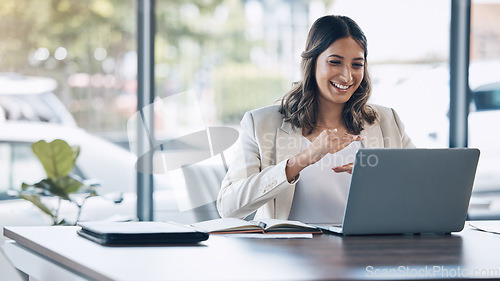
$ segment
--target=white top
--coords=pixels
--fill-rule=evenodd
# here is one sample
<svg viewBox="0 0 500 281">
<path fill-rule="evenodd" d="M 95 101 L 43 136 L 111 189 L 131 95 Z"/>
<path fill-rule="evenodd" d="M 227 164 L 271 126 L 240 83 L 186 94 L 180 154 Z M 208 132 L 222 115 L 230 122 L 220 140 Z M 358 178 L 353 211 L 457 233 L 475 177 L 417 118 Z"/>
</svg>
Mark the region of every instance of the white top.
<svg viewBox="0 0 500 281">
<path fill-rule="evenodd" d="M 343 165 L 354 162 L 356 153 L 361 146 L 361 142 L 352 142 L 350 145 L 334 154 L 328 154 L 316 163 L 307 167 L 301 171 L 299 180 L 296 185 L 293 202 L 288 220 L 296 220 L 307 223 L 342 223 L 351 177 L 349 173 L 337 173 L 332 170 L 333 167 Z M 302 145 L 302 151 L 312 143 L 303 136 Z"/>
</svg>

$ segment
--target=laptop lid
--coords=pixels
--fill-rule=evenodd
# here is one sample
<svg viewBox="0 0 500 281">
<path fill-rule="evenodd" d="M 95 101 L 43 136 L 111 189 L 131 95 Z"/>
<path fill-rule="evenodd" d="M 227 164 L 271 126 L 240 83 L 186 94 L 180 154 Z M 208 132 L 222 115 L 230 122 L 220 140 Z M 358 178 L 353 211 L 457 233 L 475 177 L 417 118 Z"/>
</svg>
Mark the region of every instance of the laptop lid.
<svg viewBox="0 0 500 281">
<path fill-rule="evenodd" d="M 406 233 L 447 233 L 461 231 L 465 223 L 479 156 L 479 150 L 470 148 L 455 148 L 451 149 L 361 149 L 357 152 L 341 231 L 346 235 Z"/>
</svg>

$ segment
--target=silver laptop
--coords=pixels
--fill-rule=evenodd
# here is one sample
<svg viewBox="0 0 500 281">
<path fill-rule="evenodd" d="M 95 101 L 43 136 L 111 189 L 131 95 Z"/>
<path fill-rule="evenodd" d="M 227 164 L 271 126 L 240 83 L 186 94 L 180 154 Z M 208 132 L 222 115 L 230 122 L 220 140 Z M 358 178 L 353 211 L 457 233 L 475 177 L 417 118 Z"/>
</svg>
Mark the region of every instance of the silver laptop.
<svg viewBox="0 0 500 281">
<path fill-rule="evenodd" d="M 450 149 L 361 149 L 357 152 L 351 180 L 349 192 L 342 225 L 322 224 L 314 224 L 321 229 L 346 235 L 392 234 L 417 233 L 448 233 L 462 231 L 465 222 L 480 152 L 476 149 L 470 148 L 454 148 Z"/>
</svg>

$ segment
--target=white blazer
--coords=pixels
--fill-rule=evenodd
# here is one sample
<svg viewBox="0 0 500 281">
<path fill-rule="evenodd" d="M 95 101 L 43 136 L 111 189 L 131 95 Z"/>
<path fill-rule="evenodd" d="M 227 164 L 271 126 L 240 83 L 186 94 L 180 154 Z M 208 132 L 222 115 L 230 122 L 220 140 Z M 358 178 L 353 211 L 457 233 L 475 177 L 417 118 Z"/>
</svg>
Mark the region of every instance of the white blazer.
<svg viewBox="0 0 500 281">
<path fill-rule="evenodd" d="M 265 218 L 288 219 L 293 199 L 296 180 L 293 184 L 288 182 L 285 172 L 287 160 L 301 151 L 302 130 L 298 128 L 293 128 L 291 123 L 284 121 L 278 105 L 274 105 L 247 112 L 241 120 L 242 131 L 238 141 L 237 152 L 221 185 L 217 200 L 217 208 L 221 217 L 235 217 L 244 218 L 257 210 L 255 218 Z M 375 105 L 371 105 L 376 112 L 378 117 L 374 124 L 365 124 L 364 129 L 361 134 L 365 139 L 363 143 L 365 148 L 413 148 L 414 146 L 410 139 L 405 133 L 403 124 L 394 110 L 390 108 Z"/>
</svg>

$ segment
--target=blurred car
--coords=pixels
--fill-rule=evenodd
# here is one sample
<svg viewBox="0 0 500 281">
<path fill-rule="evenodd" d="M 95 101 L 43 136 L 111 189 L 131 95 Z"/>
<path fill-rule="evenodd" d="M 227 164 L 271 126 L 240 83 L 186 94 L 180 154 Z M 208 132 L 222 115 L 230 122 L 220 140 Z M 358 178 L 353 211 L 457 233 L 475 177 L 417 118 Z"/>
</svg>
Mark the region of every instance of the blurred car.
<svg viewBox="0 0 500 281">
<path fill-rule="evenodd" d="M 469 130 L 469 135 L 468 142 L 470 147 L 477 147 L 481 149 L 481 156 L 478 168 L 477 176 L 475 181 L 476 191 L 484 190 L 485 191 L 500 191 L 500 146 L 497 142 L 500 138 L 500 74 L 496 82 L 482 85 L 475 87 L 472 91 L 472 107 L 468 118 Z"/>
<path fill-rule="evenodd" d="M 105 140 L 92 135 L 80 128 L 41 122 L 6 122 L 0 124 L 0 192 L 5 191 L 9 188 L 20 188 L 22 182 L 36 182 L 45 177 L 45 173 L 39 161 L 31 150 L 31 144 L 39 140 L 51 141 L 57 138 L 63 139 L 71 145 L 78 145 L 81 149 L 76 165 L 75 173 L 85 179 L 97 179 L 102 181 L 101 193 L 120 192 L 130 192 L 135 190 L 135 181 L 134 158 L 129 152 Z"/>
<path fill-rule="evenodd" d="M 374 89 L 374 102 L 395 108 L 403 121 L 407 132 L 418 147 L 449 147 L 449 70 L 447 65 L 433 65 L 392 85 L 386 85 L 382 88 Z M 495 140 L 500 139 L 500 130 L 497 129 L 500 122 L 500 61 L 472 61 L 469 70 L 469 83 L 471 90 L 470 112 L 468 119 L 468 147 L 476 147 L 481 150 L 481 154 L 474 186 L 474 191 L 500 191 L 500 147 Z"/>
<path fill-rule="evenodd" d="M 37 77 L 25 76 L 13 73 L 0 73 L 0 122 L 18 120 L 52 122 L 77 127 L 76 122 L 71 114 L 64 105 L 54 93 L 54 91 L 57 87 L 57 83 L 54 79 L 45 77 Z"/>
<path fill-rule="evenodd" d="M 46 177 L 44 170 L 31 149 L 31 144 L 42 139 L 49 142 L 56 138 L 63 139 L 71 145 L 80 145 L 80 154 L 77 160 L 74 173 L 85 179 L 96 179 L 102 184 L 97 189 L 98 194 L 103 196 L 89 198 L 83 207 L 81 220 L 124 220 L 136 218 L 136 183 L 135 156 L 130 152 L 117 145 L 88 133 L 82 129 L 58 124 L 42 122 L 13 121 L 0 123 L 0 227 L 7 225 L 26 225 L 51 224 L 51 219 L 28 201 L 11 196 L 13 190 L 20 190 L 22 182 L 35 183 Z M 189 223 L 194 221 L 194 214 L 190 212 L 179 212 L 175 195 L 165 175 L 154 175 L 154 214 L 155 218 L 162 220 L 170 220 L 182 223 Z M 63 201 L 61 217 L 76 218 L 77 209 L 71 203 Z M 50 205 L 54 207 L 58 200 L 52 197 L 41 198 Z M 122 202 L 118 204 L 113 203 L 118 198 L 123 198 Z"/>
</svg>

